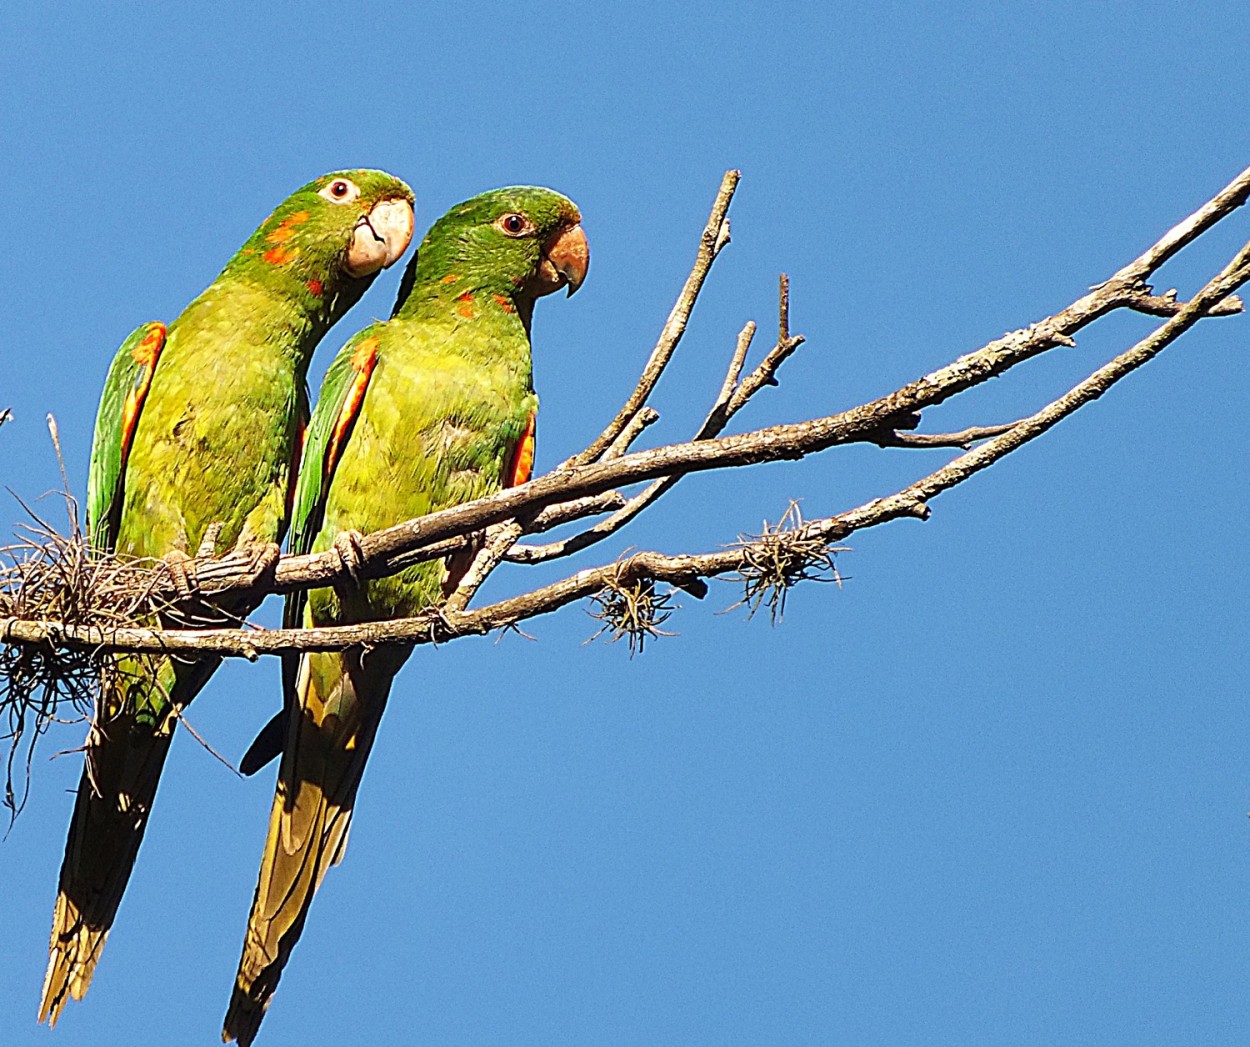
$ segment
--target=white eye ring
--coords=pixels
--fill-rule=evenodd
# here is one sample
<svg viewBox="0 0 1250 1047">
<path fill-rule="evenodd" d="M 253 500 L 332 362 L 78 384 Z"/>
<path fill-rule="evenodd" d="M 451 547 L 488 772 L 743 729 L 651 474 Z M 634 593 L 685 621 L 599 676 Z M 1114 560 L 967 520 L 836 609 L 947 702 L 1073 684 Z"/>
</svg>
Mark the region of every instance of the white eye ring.
<svg viewBox="0 0 1250 1047">
<path fill-rule="evenodd" d="M 496 227 L 507 236 L 514 238 L 523 237 L 532 234 L 535 230 L 533 223 L 524 215 L 513 212 L 509 212 L 499 217 L 495 223 Z"/>
<path fill-rule="evenodd" d="M 350 180 L 341 177 L 332 179 L 328 184 L 318 191 L 318 195 L 336 204 L 343 204 L 355 201 L 361 194 L 360 188 Z"/>
</svg>

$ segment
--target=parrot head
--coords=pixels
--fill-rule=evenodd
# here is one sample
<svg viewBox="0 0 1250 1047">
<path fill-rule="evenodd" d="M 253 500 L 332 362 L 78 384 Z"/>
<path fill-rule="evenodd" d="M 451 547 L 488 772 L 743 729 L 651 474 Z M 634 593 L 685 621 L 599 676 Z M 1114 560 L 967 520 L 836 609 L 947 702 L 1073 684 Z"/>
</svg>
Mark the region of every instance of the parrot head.
<svg viewBox="0 0 1250 1047">
<path fill-rule="evenodd" d="M 571 296 L 584 282 L 589 262 L 588 241 L 580 225 L 581 213 L 570 199 L 552 190 L 533 186 L 512 186 L 483 193 L 455 206 L 431 227 L 405 275 L 396 312 L 399 316 L 409 311 L 406 306 L 422 296 L 409 294 L 415 289 L 446 287 L 448 291 L 476 293 L 481 292 L 509 296 L 527 317 L 535 299 L 566 287 Z"/>
<path fill-rule="evenodd" d="M 380 270 L 396 262 L 411 241 L 414 220 L 413 193 L 405 182 L 382 171 L 361 169 L 328 173 L 302 187 L 281 203 L 253 235 L 232 262 L 260 283 L 294 287 L 310 298 L 332 300 L 341 294 L 354 302 Z"/>
</svg>

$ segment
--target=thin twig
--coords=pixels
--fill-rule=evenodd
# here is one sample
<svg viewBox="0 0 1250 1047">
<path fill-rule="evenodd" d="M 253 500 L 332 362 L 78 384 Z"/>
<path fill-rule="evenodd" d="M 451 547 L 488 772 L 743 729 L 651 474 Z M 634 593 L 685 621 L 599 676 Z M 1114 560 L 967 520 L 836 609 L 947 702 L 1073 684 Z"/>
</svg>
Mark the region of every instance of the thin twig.
<svg viewBox="0 0 1250 1047">
<path fill-rule="evenodd" d="M 998 436 L 1009 431 L 1020 423 L 1013 422 L 991 426 L 970 427 L 957 432 L 934 434 L 923 434 L 901 431 L 896 429 L 881 433 L 870 441 L 881 447 L 921 448 L 936 448 L 957 447 L 966 449 L 976 442 Z"/>
<path fill-rule="evenodd" d="M 1228 215 L 1245 204 L 1250 197 L 1250 166 L 1241 172 L 1223 189 L 1189 216 L 1174 226 L 1133 261 L 1113 275 L 1110 282 L 1119 282 L 1127 286 L 1140 285 L 1165 262 Z"/>
<path fill-rule="evenodd" d="M 1136 312 L 1159 317 L 1168 317 L 1177 314 L 1185 303 L 1177 299 L 1177 291 L 1173 288 L 1162 295 L 1156 295 L 1145 293 L 1129 295 L 1125 303 L 1126 307 Z M 1213 317 L 1237 315 L 1244 312 L 1244 304 L 1241 298 L 1235 295 L 1231 295 L 1209 308 L 1207 315 Z"/>
<path fill-rule="evenodd" d="M 584 464 L 598 460 L 635 415 L 646 403 L 679 343 L 703 284 L 717 256 L 730 239 L 730 230 L 727 213 L 740 178 L 740 171 L 730 169 L 724 175 L 699 245 L 694 265 L 665 324 L 637 385 L 616 416 L 596 439 L 583 451 L 569 460 L 565 465 Z"/>
<path fill-rule="evenodd" d="M 475 556 L 469 568 L 454 591 L 442 604 L 442 613 L 463 611 L 490 574 L 518 540 L 523 532 L 522 526 L 513 519 L 488 529 L 485 540 Z"/>
<path fill-rule="evenodd" d="M 779 367 L 805 341 L 802 336 L 791 336 L 789 325 L 789 278 L 781 273 L 779 295 L 779 341 L 746 379 L 739 384 L 741 372 L 756 330 L 755 322 L 749 321 L 739 333 L 727 371 L 717 398 L 692 442 L 711 439 L 718 435 L 738 411 L 764 386 L 777 384 L 775 374 Z M 678 473 L 655 480 L 607 519 L 579 533 L 561 540 L 541 545 L 517 545 L 508 554 L 507 559 L 519 563 L 534 564 L 572 555 L 604 540 L 620 530 L 673 487 L 686 474 Z"/>
<path fill-rule="evenodd" d="M 645 407 L 633 416 L 622 431 L 603 454 L 601 460 L 608 461 L 618 458 L 625 454 L 645 429 L 657 422 L 661 415 L 651 407 Z"/>
</svg>

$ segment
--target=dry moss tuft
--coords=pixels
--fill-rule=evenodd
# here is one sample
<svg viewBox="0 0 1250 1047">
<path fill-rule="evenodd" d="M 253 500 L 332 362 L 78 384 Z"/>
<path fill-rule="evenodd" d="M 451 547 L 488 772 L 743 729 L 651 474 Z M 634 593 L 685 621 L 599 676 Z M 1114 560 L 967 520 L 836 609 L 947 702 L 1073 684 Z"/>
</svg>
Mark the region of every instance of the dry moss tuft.
<svg viewBox="0 0 1250 1047">
<path fill-rule="evenodd" d="M 775 526 L 765 521 L 759 535 L 740 535 L 739 541 L 744 563 L 737 573 L 743 587 L 743 598 L 732 607 L 748 606 L 751 617 L 765 606 L 774 625 L 783 618 L 788 590 L 800 581 L 832 582 L 840 586 L 842 579 L 836 564 L 836 555 L 847 548 L 832 545 L 821 535 L 806 528 L 797 502 L 793 501 Z"/>
<path fill-rule="evenodd" d="M 66 496 L 70 533 L 64 536 L 25 503 L 20 503 L 32 522 L 19 525 L 13 543 L 0 548 L 0 619 L 55 622 L 70 626 L 93 626 L 106 630 L 129 626 L 171 610 L 165 598 L 172 588 L 168 574 L 149 561 L 129 560 L 91 550 L 78 524 L 76 505 Z M 78 722 L 96 713 L 100 696 L 115 671 L 113 660 L 100 652 L 48 644 L 13 643 L 0 646 L 0 719 L 5 720 L 3 739 L 9 741 L 3 802 L 14 818 L 26 801 L 34 745 L 55 722 Z"/>
<path fill-rule="evenodd" d="M 653 580 L 622 581 L 618 579 L 613 581 L 591 599 L 597 609 L 590 612 L 593 617 L 603 622 L 602 626 L 587 642 L 608 634 L 608 643 L 627 639 L 631 657 L 642 652 L 648 639 L 675 635 L 660 628 L 677 608 L 671 601 L 673 590 L 659 592 Z"/>
</svg>

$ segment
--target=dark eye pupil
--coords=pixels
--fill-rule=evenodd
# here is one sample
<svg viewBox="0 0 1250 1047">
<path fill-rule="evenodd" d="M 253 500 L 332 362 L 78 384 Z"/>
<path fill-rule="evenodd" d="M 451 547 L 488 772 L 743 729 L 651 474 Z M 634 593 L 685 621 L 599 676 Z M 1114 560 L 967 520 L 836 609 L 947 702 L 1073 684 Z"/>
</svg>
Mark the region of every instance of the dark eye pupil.
<svg viewBox="0 0 1250 1047">
<path fill-rule="evenodd" d="M 347 188 L 346 183 L 340 181 L 333 184 L 331 191 L 332 191 L 333 195 L 341 197 L 347 193 Z"/>
<path fill-rule="evenodd" d="M 523 221 L 519 215 L 509 215 L 505 220 L 505 226 L 508 231 L 514 233 L 520 232 L 523 227 Z"/>
</svg>

